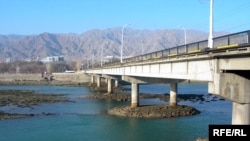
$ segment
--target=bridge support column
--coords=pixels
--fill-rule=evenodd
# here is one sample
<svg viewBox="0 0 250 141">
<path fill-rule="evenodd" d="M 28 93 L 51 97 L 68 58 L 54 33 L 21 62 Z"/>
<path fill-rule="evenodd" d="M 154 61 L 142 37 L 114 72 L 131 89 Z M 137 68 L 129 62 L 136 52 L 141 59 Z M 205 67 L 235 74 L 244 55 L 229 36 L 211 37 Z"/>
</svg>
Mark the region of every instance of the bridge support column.
<svg viewBox="0 0 250 141">
<path fill-rule="evenodd" d="M 119 85 L 119 84 L 118 80 L 115 80 L 115 87 L 116 89 Z"/>
<path fill-rule="evenodd" d="M 131 86 L 132 90 L 131 91 L 131 108 L 134 108 L 139 106 L 139 87 L 138 83 L 132 83 Z"/>
<path fill-rule="evenodd" d="M 91 84 L 95 83 L 94 82 L 94 75 L 92 75 L 91 78 Z"/>
<path fill-rule="evenodd" d="M 250 123 L 250 104 L 242 104 L 234 103 L 233 101 L 232 114 L 232 124 L 238 125 L 236 124 L 245 124 L 249 125 Z"/>
<path fill-rule="evenodd" d="M 107 88 L 107 93 L 110 94 L 113 92 L 113 88 L 112 90 L 113 86 L 112 88 L 113 84 L 113 79 L 115 82 L 115 84 L 118 83 L 118 79 L 120 79 L 114 76 L 106 75 L 102 75 L 103 78 L 106 78 Z"/>
<path fill-rule="evenodd" d="M 170 105 L 171 106 L 176 106 L 177 104 L 177 82 L 172 82 L 174 81 L 170 82 L 170 103 L 169 101 Z"/>
<path fill-rule="evenodd" d="M 107 79 L 107 87 L 108 85 L 107 89 L 107 93 L 110 94 L 112 93 L 112 79 L 108 78 Z"/>
<path fill-rule="evenodd" d="M 99 76 L 98 75 L 96 79 L 97 81 L 97 87 L 100 88 L 101 84 L 101 77 Z"/>
<path fill-rule="evenodd" d="M 146 82 L 142 81 L 139 79 L 133 77 L 127 76 L 122 76 L 122 80 L 126 81 L 131 83 L 131 108 L 135 108 L 139 106 L 139 84 L 145 83 Z"/>
</svg>

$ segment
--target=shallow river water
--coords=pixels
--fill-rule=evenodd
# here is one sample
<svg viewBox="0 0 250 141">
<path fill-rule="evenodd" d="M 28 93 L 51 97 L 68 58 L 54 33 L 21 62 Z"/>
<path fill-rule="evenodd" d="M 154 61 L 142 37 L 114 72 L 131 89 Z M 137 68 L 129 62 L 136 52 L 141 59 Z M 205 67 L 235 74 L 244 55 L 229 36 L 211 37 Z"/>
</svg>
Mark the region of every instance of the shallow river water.
<svg viewBox="0 0 250 141">
<path fill-rule="evenodd" d="M 19 108 L 14 106 L 0 107 L 0 110 L 7 112 L 18 113 L 36 114 L 45 113 L 53 113 L 56 115 L 44 116 L 37 116 L 20 119 L 0 120 L 0 141 L 192 141 L 199 137 L 208 137 L 208 124 L 231 124 L 231 110 L 232 106 L 231 102 L 222 100 L 197 102 L 185 101 L 178 103 L 181 105 L 187 105 L 192 106 L 202 112 L 198 115 L 186 117 L 163 119 L 144 119 L 126 118 L 111 116 L 106 114 L 106 110 L 116 106 L 129 105 L 129 102 L 120 102 L 97 100 L 81 98 L 92 93 L 88 87 L 47 86 L 0 86 L 0 89 L 32 90 L 38 93 L 43 93 L 66 94 L 69 98 L 75 102 L 66 103 L 44 104 L 30 108 Z M 205 97 L 210 97 L 207 93 L 207 84 L 180 84 L 178 88 L 178 93 L 183 94 L 205 94 Z M 140 92 L 146 93 L 161 94 L 168 93 L 169 89 L 169 85 L 144 85 L 140 87 Z M 139 104 L 168 104 L 167 102 L 161 101 L 158 99 L 141 99 Z"/>
</svg>

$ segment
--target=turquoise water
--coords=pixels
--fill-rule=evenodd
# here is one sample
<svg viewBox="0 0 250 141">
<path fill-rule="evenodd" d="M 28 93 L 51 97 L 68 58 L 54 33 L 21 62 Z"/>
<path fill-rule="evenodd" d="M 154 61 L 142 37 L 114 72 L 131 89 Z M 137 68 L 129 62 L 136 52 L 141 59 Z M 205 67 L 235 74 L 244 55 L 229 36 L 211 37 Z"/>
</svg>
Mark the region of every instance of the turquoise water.
<svg viewBox="0 0 250 141">
<path fill-rule="evenodd" d="M 0 120 L 0 141 L 192 141 L 199 137 L 208 137 L 208 124 L 231 124 L 231 102 L 225 101 L 201 102 L 182 102 L 178 103 L 193 106 L 202 112 L 201 114 L 193 116 L 167 119 L 142 119 L 115 117 L 105 114 L 106 110 L 116 106 L 129 105 L 129 102 L 117 102 L 96 100 L 80 98 L 84 96 L 91 94 L 91 92 L 88 87 L 77 87 L 55 86 L 0 86 L 0 89 L 34 90 L 38 93 L 49 93 L 68 94 L 67 96 L 76 102 L 67 103 L 45 104 L 30 108 L 21 109 L 13 106 L 5 107 L 1 107 L 0 110 L 16 113 L 55 113 L 55 115 L 47 116 L 37 116 L 29 118 L 5 120 Z M 178 86 L 178 92 L 182 94 L 207 94 L 207 84 L 184 84 Z M 169 85 L 144 85 L 140 87 L 140 91 L 144 93 L 155 93 L 159 94 L 168 93 L 169 89 Z M 155 99 L 144 99 L 139 101 L 142 104 L 162 104 L 166 102 Z"/>
</svg>

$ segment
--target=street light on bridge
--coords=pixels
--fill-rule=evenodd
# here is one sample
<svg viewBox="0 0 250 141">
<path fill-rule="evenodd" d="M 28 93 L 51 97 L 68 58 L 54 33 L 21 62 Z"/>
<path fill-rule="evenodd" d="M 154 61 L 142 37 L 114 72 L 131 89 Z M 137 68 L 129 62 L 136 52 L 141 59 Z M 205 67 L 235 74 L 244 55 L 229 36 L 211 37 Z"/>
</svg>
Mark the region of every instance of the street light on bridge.
<svg viewBox="0 0 250 141">
<path fill-rule="evenodd" d="M 124 28 L 130 24 L 125 24 L 124 26 L 123 24 L 122 31 L 122 35 L 121 39 L 122 37 L 121 42 L 121 52 L 120 61 L 122 64 L 123 60 L 123 40 Z"/>
<path fill-rule="evenodd" d="M 184 40 L 185 48 L 185 52 L 187 52 L 187 50 L 186 43 L 187 45 L 186 36 L 186 29 L 181 26 L 178 26 L 178 28 L 182 29 L 184 32 Z"/>
<path fill-rule="evenodd" d="M 210 27 L 209 31 L 208 46 L 209 48 L 213 48 L 213 0 L 210 0 L 210 25 L 209 23 Z"/>
<path fill-rule="evenodd" d="M 103 64 L 103 48 L 104 44 L 103 42 L 101 49 L 101 68 Z"/>
</svg>

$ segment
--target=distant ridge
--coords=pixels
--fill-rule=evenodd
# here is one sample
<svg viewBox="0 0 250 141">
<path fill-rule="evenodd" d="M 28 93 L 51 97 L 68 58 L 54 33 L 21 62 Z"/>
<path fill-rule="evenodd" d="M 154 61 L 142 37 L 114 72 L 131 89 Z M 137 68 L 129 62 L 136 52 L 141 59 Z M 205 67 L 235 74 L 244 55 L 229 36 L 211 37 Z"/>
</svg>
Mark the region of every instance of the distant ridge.
<svg viewBox="0 0 250 141">
<path fill-rule="evenodd" d="M 48 56 L 63 55 L 66 61 L 80 61 L 89 59 L 93 58 L 99 60 L 102 53 L 102 46 L 103 48 L 103 56 L 120 56 L 121 38 L 121 28 L 112 28 L 103 30 L 96 29 L 90 30 L 81 34 L 67 33 L 69 34 L 59 34 L 47 33 L 47 32 L 36 35 L 0 35 L 0 62 L 4 62 L 9 57 L 12 61 L 19 60 L 24 60 L 28 59 L 35 60 L 38 58 L 43 58 Z M 184 44 L 184 34 L 182 30 L 173 30 L 169 29 L 152 31 L 150 30 L 139 30 L 128 28 L 124 29 L 124 56 L 132 56 L 164 49 L 173 47 Z M 207 39 L 208 35 L 209 34 L 201 31 L 193 30 L 187 30 L 187 43 L 190 43 Z M 217 36 L 228 34 L 227 32 L 219 32 L 214 34 Z"/>
</svg>

